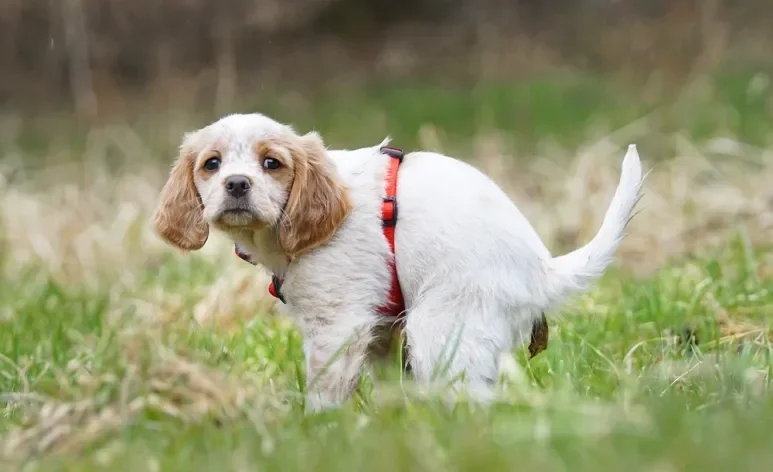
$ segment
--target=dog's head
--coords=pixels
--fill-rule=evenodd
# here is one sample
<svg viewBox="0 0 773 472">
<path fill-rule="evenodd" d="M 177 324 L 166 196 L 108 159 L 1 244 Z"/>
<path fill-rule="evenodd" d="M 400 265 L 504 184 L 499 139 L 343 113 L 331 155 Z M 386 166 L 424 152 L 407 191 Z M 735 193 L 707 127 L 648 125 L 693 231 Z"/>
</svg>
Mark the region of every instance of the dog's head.
<svg viewBox="0 0 773 472">
<path fill-rule="evenodd" d="M 232 234 L 268 229 L 275 232 L 280 247 L 291 258 L 328 240 L 347 216 L 351 207 L 345 188 L 327 157 L 325 147 L 318 133 L 299 135 L 291 128 L 260 114 L 228 116 L 202 129 L 185 135 L 178 158 L 161 193 L 161 200 L 153 219 L 154 229 L 163 239 L 183 250 L 197 250 L 205 244 L 211 227 Z"/>
</svg>

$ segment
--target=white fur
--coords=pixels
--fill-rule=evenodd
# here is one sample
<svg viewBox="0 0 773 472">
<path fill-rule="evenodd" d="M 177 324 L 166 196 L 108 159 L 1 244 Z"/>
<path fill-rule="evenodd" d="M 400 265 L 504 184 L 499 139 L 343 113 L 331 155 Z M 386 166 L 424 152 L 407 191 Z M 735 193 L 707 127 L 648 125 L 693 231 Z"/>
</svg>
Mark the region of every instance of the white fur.
<svg viewBox="0 0 773 472">
<path fill-rule="evenodd" d="M 642 173 L 636 147 L 631 144 L 624 159 L 621 180 L 598 234 L 586 246 L 554 259 L 530 224 L 510 199 L 492 180 L 469 164 L 434 152 L 408 152 L 399 170 L 398 191 L 399 218 L 396 229 L 396 265 L 406 305 L 405 330 L 411 367 L 420 386 L 430 386 L 434 379 L 468 387 L 476 399 L 488 400 L 498 375 L 499 355 L 527 342 L 533 322 L 573 293 L 586 289 L 609 266 L 640 193 Z M 230 235 L 258 258 L 258 262 L 285 279 L 282 289 L 288 303 L 287 308 L 303 332 L 309 387 L 306 407 L 311 410 L 340 404 L 350 396 L 361 372 L 378 325 L 394 321 L 377 314 L 377 308 L 385 302 L 390 285 L 388 263 L 392 255 L 382 231 L 380 213 L 388 158 L 379 152 L 380 145 L 354 150 L 328 150 L 327 155 L 347 187 L 354 209 L 328 242 L 286 264 L 272 228 Z M 267 220 L 280 216 L 287 193 L 265 179 L 252 157 L 245 157 L 257 138 L 294 131 L 262 115 L 230 115 L 198 132 L 198 139 L 228 141 L 221 172 L 248 173 L 255 182 L 250 199 Z M 222 201 L 222 188 L 196 181 L 205 207 L 205 218 L 214 215 Z"/>
</svg>

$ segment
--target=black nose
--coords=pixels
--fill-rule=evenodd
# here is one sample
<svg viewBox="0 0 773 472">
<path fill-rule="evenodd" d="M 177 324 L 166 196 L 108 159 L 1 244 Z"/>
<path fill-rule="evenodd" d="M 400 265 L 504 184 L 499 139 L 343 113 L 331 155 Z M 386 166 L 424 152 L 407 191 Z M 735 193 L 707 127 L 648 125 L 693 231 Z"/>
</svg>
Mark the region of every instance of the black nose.
<svg viewBox="0 0 773 472">
<path fill-rule="evenodd" d="M 225 188 L 228 194 L 229 195 L 235 198 L 243 197 L 251 187 L 250 181 L 244 176 L 238 175 L 227 177 L 225 184 Z"/>
</svg>

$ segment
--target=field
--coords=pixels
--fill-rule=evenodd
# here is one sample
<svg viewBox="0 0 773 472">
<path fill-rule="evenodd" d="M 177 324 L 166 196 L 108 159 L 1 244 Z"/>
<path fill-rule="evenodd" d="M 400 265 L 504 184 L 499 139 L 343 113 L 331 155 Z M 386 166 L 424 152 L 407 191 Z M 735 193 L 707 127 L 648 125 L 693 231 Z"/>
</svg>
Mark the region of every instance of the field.
<svg viewBox="0 0 773 472">
<path fill-rule="evenodd" d="M 335 92 L 310 101 L 291 97 L 251 102 L 237 111 L 259 110 L 323 134 L 331 148 L 371 145 L 390 133 L 398 147 L 439 149 L 469 160 L 501 182 L 556 255 L 588 240 L 597 229 L 613 191 L 626 145 L 635 141 L 648 171 L 645 194 L 614 267 L 586 294 L 574 299 L 552 317 L 550 347 L 531 361 L 518 350 L 503 365 L 499 402 L 487 411 L 464 405 L 448 410 L 436 399 L 419 396 L 399 371 L 397 357 L 381 379 L 363 378 L 356 397 L 341 410 L 306 417 L 303 413 L 303 363 L 299 336 L 292 324 L 277 314 L 266 291 L 267 275 L 234 257 L 228 242 L 215 236 L 200 253 L 180 255 L 152 235 L 147 222 L 183 131 L 213 118 L 171 112 L 111 123 L 84 132 L 64 116 L 37 117 L 7 114 L 0 119 L 0 456 L 2 470 L 142 471 L 277 470 L 560 470 L 585 471 L 770 470 L 773 466 L 773 398 L 770 394 L 773 305 L 773 163 L 770 121 L 773 99 L 766 75 L 736 71 L 703 80 L 663 106 L 585 76 L 479 88 L 472 93 L 418 86 Z"/>
</svg>

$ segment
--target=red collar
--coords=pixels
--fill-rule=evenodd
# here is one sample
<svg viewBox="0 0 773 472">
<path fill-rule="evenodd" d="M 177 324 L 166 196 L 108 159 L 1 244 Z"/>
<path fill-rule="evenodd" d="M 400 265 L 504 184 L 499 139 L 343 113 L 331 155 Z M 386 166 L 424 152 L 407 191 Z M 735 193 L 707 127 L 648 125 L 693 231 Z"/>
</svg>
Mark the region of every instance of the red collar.
<svg viewBox="0 0 773 472">
<path fill-rule="evenodd" d="M 382 204 L 382 223 L 384 235 L 388 242 L 391 252 L 395 256 L 395 228 L 398 220 L 397 187 L 398 170 L 404 156 L 403 152 L 399 149 L 387 147 L 381 147 L 380 152 L 390 157 L 390 161 L 385 178 L 386 195 Z M 393 256 L 390 268 L 392 281 L 387 303 L 378 310 L 385 316 L 399 316 L 405 309 L 404 301 Z M 272 275 L 272 281 L 268 289 L 271 295 L 286 303 L 281 291 L 282 280 Z M 243 251 L 236 245 L 234 249 L 237 256 L 250 263 L 255 264 L 251 255 Z"/>
</svg>

